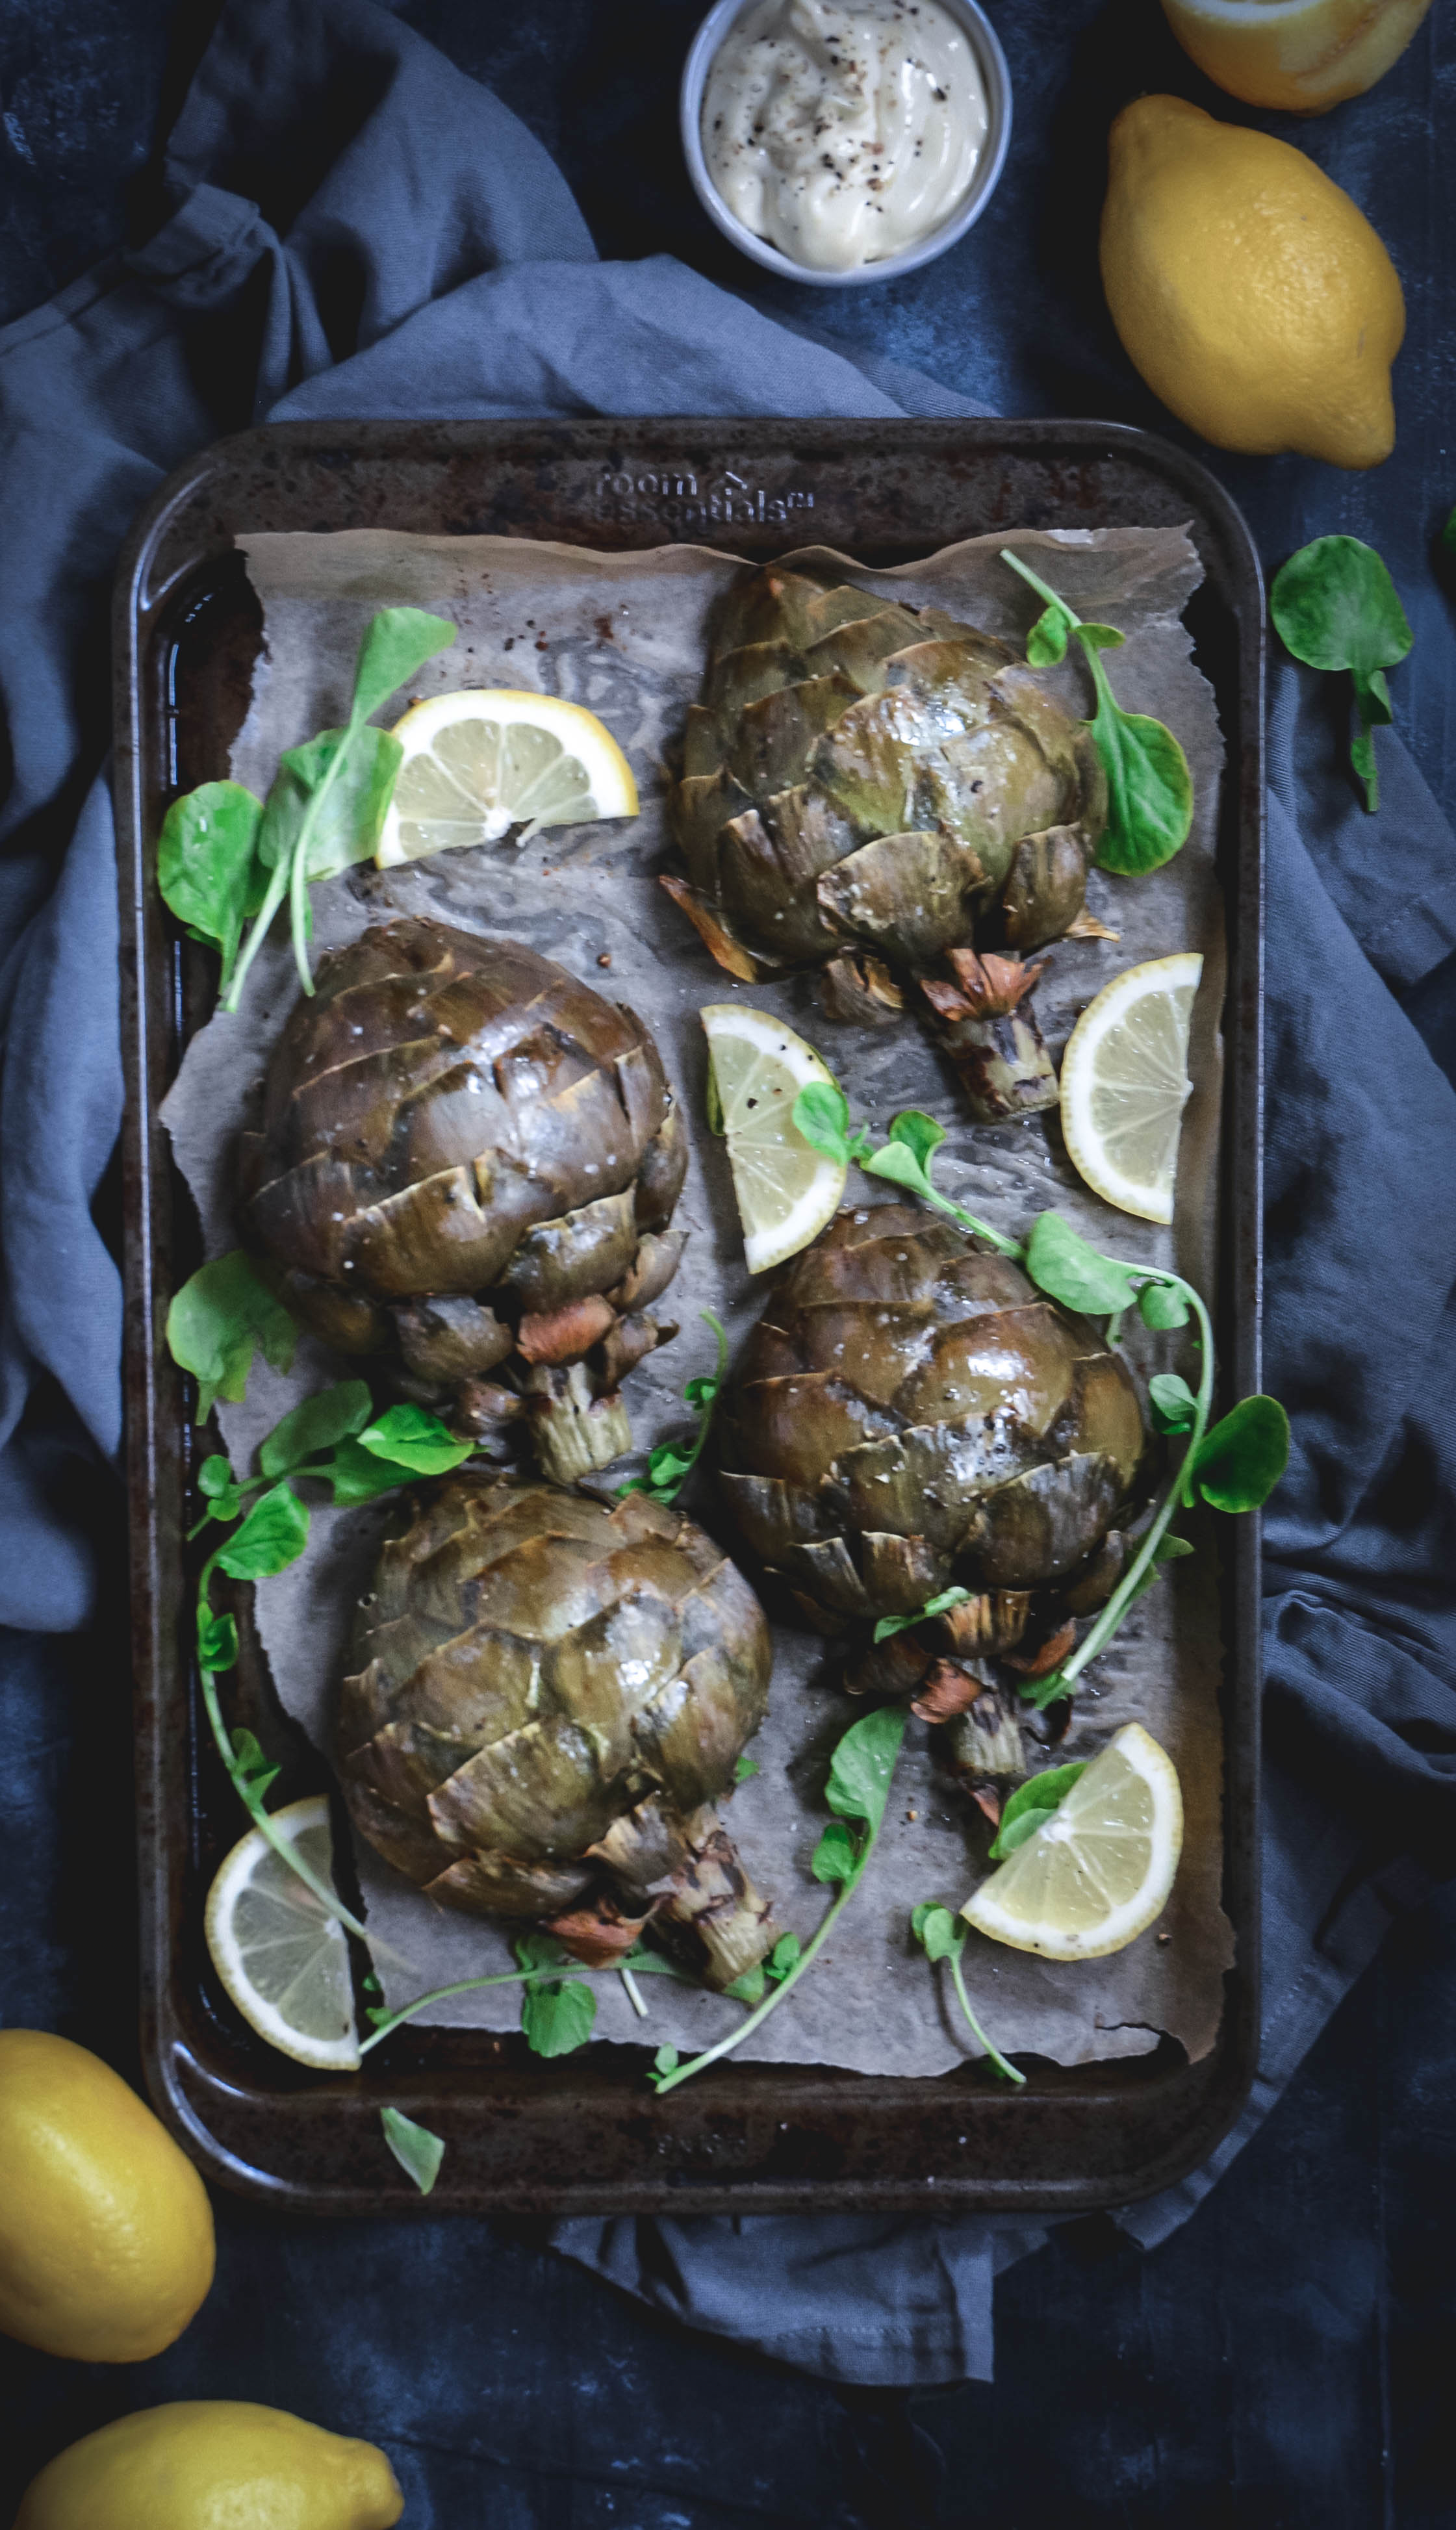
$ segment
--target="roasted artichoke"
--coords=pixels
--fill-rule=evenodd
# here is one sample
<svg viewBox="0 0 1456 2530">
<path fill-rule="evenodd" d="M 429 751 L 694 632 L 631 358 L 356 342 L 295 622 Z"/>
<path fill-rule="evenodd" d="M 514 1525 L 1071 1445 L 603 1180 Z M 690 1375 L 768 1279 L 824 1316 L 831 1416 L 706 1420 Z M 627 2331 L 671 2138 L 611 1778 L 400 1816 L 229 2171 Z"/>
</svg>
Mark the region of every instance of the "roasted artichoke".
<svg viewBox="0 0 1456 2530">
<path fill-rule="evenodd" d="M 1083 916 L 1087 866 L 1106 819 L 1106 783 L 1092 738 L 1003 642 L 931 608 L 919 613 L 821 573 L 768 566 L 740 580 L 723 607 L 701 701 L 690 713 L 673 819 L 690 875 L 663 879 L 722 965 L 744 980 L 798 964 L 824 965 L 830 1014 L 863 1021 L 893 1018 L 903 999 L 897 974 L 924 980 L 979 1114 L 997 1119 L 1052 1103 L 1056 1083 L 1022 986 L 1003 978 L 965 1008 L 965 953 L 992 948 L 1006 970 L 1026 952 L 1065 935 Z M 988 1049 L 1004 1076 L 983 1078 Z"/>
<path fill-rule="evenodd" d="M 725 1987 L 769 1951 L 777 1935 L 711 1804 L 732 1788 L 736 1760 L 765 1712 L 771 1656 L 768 1626 L 752 1588 L 707 1535 L 688 1519 L 637 1493 L 606 1504 L 533 1481 L 457 1475 L 420 1500 L 404 1533 L 386 1544 L 357 1625 L 358 1672 L 343 1683 L 336 1741 L 345 1795 L 360 1833 L 431 1898 L 473 1913 L 546 1923 L 575 1953 L 599 1964 L 623 1952 L 654 1915 L 695 1952 L 709 1984 Z"/>
<path fill-rule="evenodd" d="M 1147 1440 L 1141 1402 L 1127 1367 L 1092 1328 L 1040 1294 L 1016 1264 L 914 1207 L 895 1204 L 842 1211 L 816 1242 L 789 1265 L 748 1343 L 721 1426 L 721 1488 L 741 1535 L 819 1625 L 855 1635 L 851 1685 L 915 1696 L 926 1719 L 949 1721 L 996 1683 L 995 1664 L 1016 1653 L 1032 1622 L 1095 1605 L 1117 1577 L 1117 1513 L 1133 1498 Z M 874 1620 L 912 1615 L 953 1585 L 972 1593 L 951 1610 L 873 1645 Z"/>
<path fill-rule="evenodd" d="M 396 918 L 321 960 L 314 997 L 299 1001 L 271 1059 L 262 1132 L 243 1137 L 242 1223 L 245 1238 L 275 1264 L 286 1303 L 303 1322 L 344 1352 L 377 1356 L 402 1394 L 440 1407 L 493 1456 L 508 1456 L 525 1421 L 546 1473 L 566 1482 L 609 1462 L 633 1445 L 617 1387 L 622 1374 L 668 1334 L 646 1312 L 674 1276 L 684 1239 L 668 1228 L 687 1167 L 687 1138 L 655 1047 L 642 1022 L 527 947 L 455 930 L 428 919 Z"/>
</svg>

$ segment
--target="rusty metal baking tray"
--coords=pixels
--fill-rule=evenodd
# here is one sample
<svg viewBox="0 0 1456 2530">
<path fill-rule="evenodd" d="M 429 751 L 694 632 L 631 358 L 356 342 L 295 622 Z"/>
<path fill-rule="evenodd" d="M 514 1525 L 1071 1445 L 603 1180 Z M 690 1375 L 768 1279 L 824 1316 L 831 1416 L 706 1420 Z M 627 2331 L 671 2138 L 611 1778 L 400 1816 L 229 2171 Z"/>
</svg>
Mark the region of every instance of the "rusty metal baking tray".
<svg viewBox="0 0 1456 2530">
<path fill-rule="evenodd" d="M 242 1821 L 200 1719 L 189 1643 L 189 1493 L 195 1438 L 163 1335 L 170 1293 L 199 1260 L 196 1221 L 158 1122 L 158 1106 L 211 1002 L 211 962 L 178 936 L 154 888 L 154 839 L 175 792 L 222 774 L 247 702 L 260 621 L 233 539 L 246 531 L 361 528 L 542 536 L 612 549 L 702 540 L 757 559 L 814 540 L 886 565 L 996 527 L 1189 523 L 1207 575 L 1188 613 L 1199 664 L 1213 685 L 1229 754 L 1219 850 L 1231 943 L 1220 1348 L 1237 1394 L 1260 1387 L 1261 890 L 1263 602 L 1259 563 L 1241 517 L 1211 476 L 1182 453 L 1132 428 L 1079 421 L 781 421 L 654 419 L 549 423 L 294 423 L 226 440 L 172 476 L 132 533 L 116 598 L 116 753 L 125 1057 L 126 1342 L 144 2054 L 154 2102 L 206 2174 L 258 2198 L 313 2212 L 398 2211 L 421 2202 L 384 2149 L 377 2110 L 390 2102 L 444 2136 L 448 2150 L 430 2206 L 518 2213 L 980 2210 L 1031 2216 L 1083 2213 L 1150 2192 L 1197 2167 L 1229 2128 L 1251 2081 L 1258 2041 L 1260 1544 L 1257 1518 L 1230 1526 L 1225 1581 L 1225 1903 L 1238 1937 L 1218 2044 L 1197 2066 L 1168 2039 L 1150 2056 L 1071 2069 L 1042 2063 L 1012 2097 L 972 2064 L 934 2080 L 896 2080 L 813 2067 L 731 2062 L 659 2103 L 644 2082 L 642 2051 L 601 2045 L 544 2065 L 513 2035 L 406 2029 L 357 2078 L 315 2077 L 285 2062 L 242 2024 L 213 1978 L 200 1930 L 209 1878 Z M 280 1798 L 324 1787 L 324 1768 L 280 1714 L 255 1644 L 246 1642 L 238 1712 L 285 1764 Z"/>
</svg>

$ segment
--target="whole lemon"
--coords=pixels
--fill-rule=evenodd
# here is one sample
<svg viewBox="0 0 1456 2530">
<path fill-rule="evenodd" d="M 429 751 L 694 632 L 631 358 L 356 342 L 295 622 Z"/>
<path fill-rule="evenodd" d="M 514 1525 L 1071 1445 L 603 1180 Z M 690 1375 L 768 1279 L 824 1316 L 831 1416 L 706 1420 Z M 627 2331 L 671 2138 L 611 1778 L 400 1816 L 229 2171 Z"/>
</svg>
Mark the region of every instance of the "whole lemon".
<svg viewBox="0 0 1456 2530">
<path fill-rule="evenodd" d="M 338 2436 L 277 2409 L 234 2401 L 181 2401 L 123 2417 L 70 2447 L 38 2473 L 24 2496 L 13 2530 L 391 2530 L 403 2511 L 403 2498 L 386 2456 L 370 2444 Z"/>
<path fill-rule="evenodd" d="M 125 2362 L 148 2359 L 172 2343 L 190 2322 L 210 2288 L 216 2258 L 211 2211 L 202 2180 L 152 2112 L 113 2070 L 89 2052 L 58 2035 L 8 2028 L 0 2040 L 0 2331 L 50 2353 L 90 2361 Z"/>
<path fill-rule="evenodd" d="M 1254 454 L 1296 452 L 1351 468 L 1371 468 L 1388 456 L 1395 440 L 1389 367 L 1403 337 L 1405 317 L 1401 286 L 1383 245 L 1353 201 L 1299 151 L 1261 133 L 1226 126 L 1180 98 L 1153 94 L 1124 109 L 1111 131 L 1109 186 L 1100 228 L 1101 272 L 1109 308 L 1124 348 L 1146 381 L 1178 417 L 1219 447 Z"/>
</svg>

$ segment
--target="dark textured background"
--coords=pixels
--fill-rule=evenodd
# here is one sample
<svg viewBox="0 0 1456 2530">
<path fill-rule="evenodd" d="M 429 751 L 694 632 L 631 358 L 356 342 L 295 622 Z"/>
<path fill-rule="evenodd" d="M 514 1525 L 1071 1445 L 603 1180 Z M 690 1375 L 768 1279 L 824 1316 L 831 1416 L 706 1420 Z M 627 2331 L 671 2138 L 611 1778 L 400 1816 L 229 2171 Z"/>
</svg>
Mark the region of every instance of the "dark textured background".
<svg viewBox="0 0 1456 2530">
<path fill-rule="evenodd" d="M 1100 2222 L 1071 2228 L 998 2288 L 998 2383 L 921 2394 L 841 2392 L 670 2329 L 518 2234 L 438 2222 L 314 2228 L 219 2202 L 219 2282 L 185 2339 L 158 2363 L 122 2371 L 61 2365 L 0 2341 L 0 2521 L 46 2455 L 110 2415 L 171 2396 L 219 2394 L 266 2399 L 384 2443 L 408 2493 L 411 2530 L 726 2530 L 755 2523 L 877 2530 L 981 2522 L 1257 2530 L 1451 2530 L 1456 2502 L 1448 2415 L 1456 2367 L 1456 1901 L 1449 1896 L 1397 1930 L 1258 2139 L 1184 2232 L 1147 2258 Z M 1095 226 L 1109 115 L 1132 93 L 1164 87 L 1299 139 L 1375 220 L 1405 282 L 1410 333 L 1396 371 L 1398 449 L 1386 467 L 1357 477 L 1300 461 L 1209 460 L 1247 511 L 1269 569 L 1309 536 L 1338 528 L 1370 538 L 1390 562 L 1417 632 L 1414 653 L 1392 680 L 1398 718 L 1438 797 L 1456 813 L 1456 588 L 1433 555 L 1433 535 L 1456 497 L 1456 25 L 1445 0 L 1381 88 L 1306 127 L 1245 114 L 1203 82 L 1167 34 L 1153 0 L 990 0 L 1012 66 L 1018 119 L 1012 158 L 992 209 L 960 249 L 902 285 L 837 294 L 782 288 L 736 259 L 698 209 L 682 174 L 675 134 L 676 76 L 700 8 L 691 0 L 411 0 L 401 14 L 514 107 L 559 157 L 606 256 L 670 250 L 801 320 L 898 358 L 1005 412 L 1095 413 L 1170 428 L 1120 354 L 1095 284 Z M 96 1636 L 55 1648 L 13 1635 L 0 1648 L 1 2017 L 41 2018 L 135 2067 L 135 1973 L 127 1906 L 131 1838 L 124 1620 L 118 1611 Z M 205 38 L 208 12 L 172 0 L 5 0 L 0 15 L 0 320 L 28 308 L 159 214 L 152 145 Z"/>
</svg>

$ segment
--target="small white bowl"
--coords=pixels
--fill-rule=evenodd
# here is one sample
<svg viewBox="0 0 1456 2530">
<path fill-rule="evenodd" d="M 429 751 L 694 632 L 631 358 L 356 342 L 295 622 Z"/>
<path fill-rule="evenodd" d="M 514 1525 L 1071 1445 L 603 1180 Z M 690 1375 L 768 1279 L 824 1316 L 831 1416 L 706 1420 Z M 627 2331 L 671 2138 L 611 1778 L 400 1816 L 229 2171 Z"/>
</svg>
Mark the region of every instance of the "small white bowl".
<svg viewBox="0 0 1456 2530">
<path fill-rule="evenodd" d="M 687 167 L 700 200 L 720 231 L 739 250 L 766 269 L 792 281 L 827 288 L 861 286 L 899 278 L 931 261 L 960 241 L 980 218 L 997 185 L 1008 150 L 1012 124 L 1011 84 L 1005 57 L 995 32 L 977 0 L 938 0 L 938 4 L 962 27 L 976 54 L 987 97 L 986 139 L 968 193 L 954 213 L 925 239 L 899 254 L 839 272 L 811 267 L 793 260 L 739 220 L 718 192 L 706 167 L 700 136 L 701 104 L 709 69 L 733 25 L 757 0 L 717 0 L 698 30 L 685 65 L 681 86 L 680 127 Z"/>
</svg>

